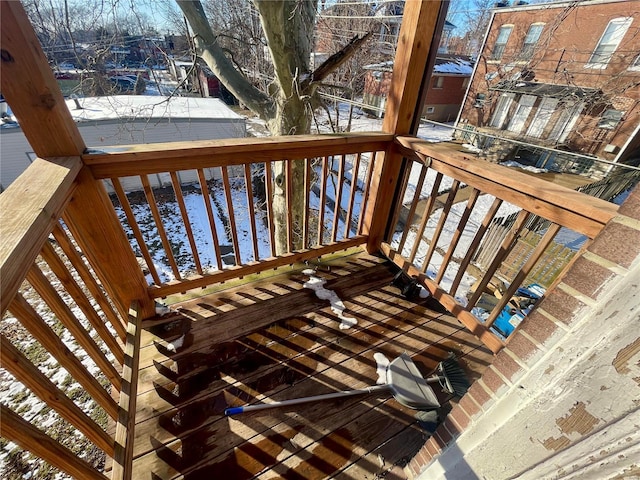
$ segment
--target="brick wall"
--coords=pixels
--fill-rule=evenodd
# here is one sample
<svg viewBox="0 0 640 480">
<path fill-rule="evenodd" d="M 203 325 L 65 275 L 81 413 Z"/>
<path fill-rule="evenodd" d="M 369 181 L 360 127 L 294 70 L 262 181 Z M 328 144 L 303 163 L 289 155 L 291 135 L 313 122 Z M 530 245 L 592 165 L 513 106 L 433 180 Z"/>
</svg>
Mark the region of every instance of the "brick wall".
<svg viewBox="0 0 640 480">
<path fill-rule="evenodd" d="M 571 151 L 594 155 L 607 160 L 614 160 L 618 152 L 606 153 L 603 149 L 609 144 L 622 148 L 640 121 L 640 68 L 629 68 L 640 52 L 640 20 L 637 13 L 640 9 L 640 0 L 629 0 L 616 2 L 593 2 L 569 3 L 552 6 L 497 9 L 462 111 L 461 120 L 480 127 L 488 126 L 494 113 L 500 92 L 493 89 L 501 82 L 516 82 L 523 77 L 537 83 L 591 88 L 603 93 L 602 97 L 587 98 L 583 113 L 564 142 Z M 634 17 L 630 26 L 605 68 L 586 68 L 595 48 L 611 19 Z M 542 21 L 545 25 L 532 57 L 526 61 L 522 57 L 523 42 L 530 25 Z M 501 25 L 514 25 L 506 44 L 503 56 L 498 60 L 492 60 L 492 52 Z M 625 112 L 622 121 L 613 129 L 597 128 L 604 110 L 611 108 Z M 536 142 L 541 140 L 524 136 L 540 104 L 540 97 L 519 135 L 521 140 Z M 541 138 L 545 139 L 561 116 L 562 108 L 557 108 Z M 485 95 L 488 101 L 481 109 L 474 105 L 478 94 Z M 507 118 L 511 118 L 517 108 L 517 94 Z"/>
<path fill-rule="evenodd" d="M 535 468 L 560 468 L 547 458 L 580 448 L 589 448 L 588 437 L 593 436 L 593 453 L 575 462 L 600 462 L 613 440 L 605 439 L 606 448 L 597 447 L 596 426 L 617 423 L 623 426 L 630 422 L 632 414 L 638 415 L 636 402 L 640 395 L 640 338 L 637 331 L 640 318 L 640 185 L 621 206 L 617 215 L 574 262 L 566 273 L 541 301 L 537 309 L 524 320 L 492 364 L 459 402 L 405 469 L 409 478 L 415 478 L 425 471 L 423 478 L 436 479 L 438 472 L 448 470 L 447 479 L 466 478 L 472 472 L 483 472 L 481 478 L 499 478 L 489 473 L 501 468 L 530 473 L 530 478 L 542 478 Z M 489 451 L 509 442 L 530 443 L 530 455 L 489 455 L 484 465 L 478 448 Z M 533 411 L 530 403 L 513 401 L 533 390 L 550 389 L 561 393 L 536 397 Z M 626 444 L 640 446 L 640 434 L 627 434 Z M 626 457 L 621 452 L 614 461 L 622 465 Z M 496 436 L 487 431 L 487 425 L 493 425 L 495 421 Z M 569 370 L 581 365 L 580 378 Z M 521 419 L 532 414 L 530 424 Z M 555 382 L 560 386 L 553 390 L 549 385 Z M 631 424 L 629 432 L 637 431 Z M 511 478 L 513 471 L 503 478 Z M 522 462 L 516 468 L 512 463 Z M 473 447 L 481 439 L 480 446 Z"/>
</svg>

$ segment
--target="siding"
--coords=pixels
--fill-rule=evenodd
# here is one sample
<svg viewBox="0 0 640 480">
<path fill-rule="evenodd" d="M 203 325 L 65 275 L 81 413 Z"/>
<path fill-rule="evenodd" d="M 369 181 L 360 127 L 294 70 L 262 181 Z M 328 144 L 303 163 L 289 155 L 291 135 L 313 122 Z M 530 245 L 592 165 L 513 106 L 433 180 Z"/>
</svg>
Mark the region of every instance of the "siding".
<svg viewBox="0 0 640 480">
<path fill-rule="evenodd" d="M 107 121 L 84 122 L 78 126 L 88 148 L 100 149 L 105 146 L 191 140 L 211 140 L 229 138 L 240 138 L 246 136 L 246 125 L 244 119 L 239 120 L 223 119 L 174 119 L 170 121 L 153 119 L 149 121 L 138 120 L 125 122 L 111 120 Z M 22 129 L 1 129 L 0 134 L 0 183 L 5 190 L 27 167 L 30 163 L 27 153 L 32 150 L 21 130 Z M 128 188 L 133 188 L 133 184 L 127 185 Z"/>
</svg>

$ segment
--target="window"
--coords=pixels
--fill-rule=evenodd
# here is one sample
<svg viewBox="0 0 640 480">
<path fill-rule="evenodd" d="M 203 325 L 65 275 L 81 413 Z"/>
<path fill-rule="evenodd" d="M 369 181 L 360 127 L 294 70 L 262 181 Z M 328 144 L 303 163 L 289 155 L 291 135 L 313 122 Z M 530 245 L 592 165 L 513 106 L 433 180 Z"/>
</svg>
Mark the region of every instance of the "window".
<svg viewBox="0 0 640 480">
<path fill-rule="evenodd" d="M 435 77 L 434 78 L 434 88 L 439 89 L 443 88 L 444 78 L 443 76 L 437 76 Z"/>
<path fill-rule="evenodd" d="M 434 113 L 435 109 L 435 107 L 427 107 L 426 109 L 426 113 L 431 114 L 429 113 Z"/>
<path fill-rule="evenodd" d="M 513 25 L 504 25 L 500 27 L 497 39 L 492 51 L 490 60 L 500 60 L 504 53 L 506 44 L 513 29 Z"/>
<path fill-rule="evenodd" d="M 521 54 L 522 59 L 528 60 L 532 57 L 535 50 L 536 45 L 544 28 L 545 24 L 543 23 L 532 23 L 525 37 L 522 49 Z"/>
<path fill-rule="evenodd" d="M 580 102 L 572 105 L 564 105 L 562 112 L 549 135 L 548 139 L 562 144 L 566 139 L 577 121 L 584 107 L 584 103 Z"/>
<path fill-rule="evenodd" d="M 606 68 L 619 44 L 627 31 L 633 20 L 630 16 L 626 18 L 619 18 L 611 20 L 604 32 L 585 67 L 588 68 Z"/>
<path fill-rule="evenodd" d="M 520 133 L 524 126 L 535 103 L 537 97 L 532 95 L 522 95 L 522 96 L 507 128 L 510 131 L 514 133 Z"/>
<path fill-rule="evenodd" d="M 490 125 L 492 127 L 498 128 L 502 128 L 507 116 L 510 107 L 513 101 L 514 94 L 510 93 L 508 94 L 502 94 L 499 98 L 494 115 L 493 116 Z"/>
<path fill-rule="evenodd" d="M 526 133 L 527 136 L 538 138 L 542 136 L 543 132 L 558 104 L 558 99 L 552 98 L 544 98 L 541 102 L 535 115 Z"/>
<path fill-rule="evenodd" d="M 638 55 L 630 65 L 628 68 L 630 70 L 639 71 L 640 69 L 640 55 Z"/>
<path fill-rule="evenodd" d="M 598 128 L 609 129 L 613 129 L 619 124 L 625 112 L 613 109 L 609 109 L 604 112 L 602 116 L 599 120 L 597 126 Z"/>
</svg>

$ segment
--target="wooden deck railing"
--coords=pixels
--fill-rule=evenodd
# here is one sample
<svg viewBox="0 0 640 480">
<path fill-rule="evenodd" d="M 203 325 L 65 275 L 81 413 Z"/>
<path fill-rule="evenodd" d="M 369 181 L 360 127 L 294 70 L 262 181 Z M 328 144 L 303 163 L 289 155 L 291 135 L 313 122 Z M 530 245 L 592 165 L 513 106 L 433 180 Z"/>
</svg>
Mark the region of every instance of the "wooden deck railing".
<svg viewBox="0 0 640 480">
<path fill-rule="evenodd" d="M 276 139 L 240 139 L 182 144 L 162 144 L 119 147 L 111 153 L 91 153 L 82 157 L 96 178 L 105 180 L 108 188 L 112 190 L 115 208 L 133 242 L 136 254 L 143 259 L 150 278 L 149 295 L 156 298 L 301 261 L 366 243 L 363 221 L 376 154 L 386 148 L 393 136 L 384 134 L 355 134 L 351 135 L 301 136 Z M 300 229 L 303 238 L 300 248 L 295 248 L 289 234 L 286 251 L 277 253 L 275 241 L 274 211 L 268 198 L 272 198 L 276 182 L 280 181 L 274 173 L 277 162 L 284 162 L 283 188 L 285 195 L 287 233 L 293 232 L 293 201 L 291 164 L 302 161 L 304 167 L 303 220 Z"/>
<path fill-rule="evenodd" d="M 405 170 L 390 230 L 381 247 L 383 252 L 410 275 L 419 279 L 439 301 L 486 344 L 495 353 L 504 346 L 504 337 L 491 328 L 501 312 L 534 270 L 542 258 L 549 258 L 549 252 L 557 248 L 554 239 L 562 227 L 588 239 L 592 239 L 615 214 L 617 207 L 604 201 L 495 164 L 470 159 L 450 146 L 426 142 L 410 137 L 396 138 L 397 146 L 413 163 Z M 487 239 L 487 233 L 500 208 L 508 203 L 507 213 L 518 212 L 515 221 L 501 237 L 498 247 L 491 251 L 489 260 L 485 249 L 485 266 L 480 270 L 471 268 L 479 250 Z M 545 227 L 515 270 L 507 267 L 502 272 L 512 271 L 508 278 L 495 278 L 504 261 L 515 262 L 512 254 L 520 238 L 529 238 L 531 232 L 525 228 L 536 216 L 547 221 Z M 505 289 L 493 303 L 493 307 L 482 320 L 472 313 L 489 285 L 503 280 Z M 467 285 L 467 291 L 461 285 L 465 276 L 473 278 L 473 285 Z M 551 280 L 560 275 L 556 271 Z"/>
<path fill-rule="evenodd" d="M 3 213 L 3 241 L 0 261 L 3 324 L 13 326 L 3 330 L 1 363 L 7 382 L 20 382 L 24 387 L 19 396 L 21 404 L 37 404 L 37 410 L 54 412 L 43 416 L 34 411 L 22 412 L 20 406 L 2 405 L 1 436 L 77 478 L 107 478 L 84 458 L 105 456 L 112 478 L 130 477 L 130 442 L 135 408 L 140 309 L 123 312 L 121 305 L 133 297 L 117 298 L 119 290 L 105 283 L 115 268 L 131 270 L 134 254 L 118 259 L 110 252 L 89 252 L 82 246 L 95 244 L 84 238 L 83 226 L 99 224 L 105 219 L 95 213 L 112 187 L 111 204 L 122 220 L 120 235 L 130 234 L 131 248 L 144 258 L 151 282 L 142 288 L 155 298 L 313 258 L 367 243 L 364 217 L 376 154 L 389 146 L 393 136 L 384 134 L 255 139 L 137 147 L 115 153 L 90 153 L 81 158 L 38 159 L 0 197 L 0 209 Z M 261 219 L 256 213 L 259 197 L 252 186 L 264 182 L 266 197 L 270 197 L 275 180 L 273 164 L 284 160 L 284 180 L 288 211 L 287 228 L 291 228 L 291 169 L 286 166 L 296 160 L 304 163 L 304 244 L 276 256 L 274 244 L 274 220 L 267 201 Z M 214 242 L 200 243 L 185 199 L 188 194 L 206 213 L 206 231 Z M 82 435 L 70 445 L 50 428 L 60 428 L 64 421 Z M 222 256 L 223 237 L 232 249 L 226 263 Z M 170 219 L 179 221 L 177 236 L 166 228 Z M 178 236 L 186 244 L 187 259 L 177 241 Z M 248 238 L 241 242 L 241 233 L 245 225 Z M 118 234 L 112 230 L 101 230 L 104 235 Z M 111 253 L 109 263 L 99 260 Z M 202 261 L 208 255 L 214 265 Z M 55 375 L 62 368 L 67 374 Z"/>
<path fill-rule="evenodd" d="M 145 260 L 149 283 L 142 288 L 155 298 L 321 256 L 368 242 L 371 218 L 364 218 L 373 196 L 370 186 L 382 180 L 373 177 L 378 153 L 398 150 L 414 162 L 399 181 L 398 200 L 388 219 L 389 229 L 379 249 L 411 275 L 417 277 L 445 307 L 496 352 L 504 342 L 491 331 L 491 325 L 563 226 L 592 239 L 615 213 L 615 206 L 496 165 L 470 160 L 448 148 L 406 137 L 394 139 L 386 133 L 255 139 L 136 146 L 60 159 L 38 160 L 0 196 L 4 234 L 1 265 L 3 322 L 15 322 L 17 335 L 2 336 L 2 368 L 55 412 L 52 422 L 62 418 L 84 435 L 83 452 L 97 449 L 111 460 L 113 479 L 129 476 L 128 451 L 135 400 L 137 344 L 140 309 L 127 316 L 119 306 L 127 299 L 116 298 L 120 290 L 105 286 L 105 270 L 115 268 L 98 260 L 103 256 L 85 250 L 82 225 L 89 225 L 89 219 L 78 219 L 78 211 L 91 215 L 95 207 L 84 199 L 107 198 L 121 220 L 121 235 L 129 235 L 132 250 Z M 257 206 L 261 199 L 254 186 L 264 183 L 265 199 L 272 193 L 274 163 L 284 161 L 285 196 L 291 196 L 290 162 L 304 163 L 304 244 L 277 255 L 274 249 L 273 215 L 267 201 L 262 212 Z M 53 439 L 35 417 L 27 419 L 3 404 L 2 436 L 68 473 L 83 478 L 105 478 L 82 455 Z M 471 311 L 533 214 L 552 222 L 521 267 L 508 279 L 505 292 L 487 318 L 481 321 Z M 472 272 L 474 257 L 501 205 L 507 202 L 521 210 L 484 272 Z M 476 289 L 463 301 L 458 291 L 469 272 L 476 276 Z M 197 228 L 190 202 L 198 203 L 205 219 Z M 69 377 L 51 374 L 63 367 Z M 201 234 L 210 236 L 209 243 L 197 240 Z"/>
</svg>

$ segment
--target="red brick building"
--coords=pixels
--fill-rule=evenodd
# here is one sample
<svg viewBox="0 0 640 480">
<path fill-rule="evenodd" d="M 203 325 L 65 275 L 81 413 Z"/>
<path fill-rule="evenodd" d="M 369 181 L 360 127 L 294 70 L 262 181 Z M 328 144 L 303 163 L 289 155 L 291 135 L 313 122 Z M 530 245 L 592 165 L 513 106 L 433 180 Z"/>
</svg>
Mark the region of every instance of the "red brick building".
<svg viewBox="0 0 640 480">
<path fill-rule="evenodd" d="M 439 54 L 436 59 L 432 78 L 427 92 L 422 114 L 424 118 L 435 121 L 446 122 L 455 120 L 461 107 L 473 68 L 471 60 L 467 57 Z M 382 116 L 391 80 L 392 61 L 383 64 L 371 65 L 364 68 L 369 70 L 365 78 L 365 85 L 363 99 L 364 104 L 378 107 L 371 112 Z"/>
<path fill-rule="evenodd" d="M 640 161 L 638 133 L 640 118 L 640 0 L 592 0 L 581 2 L 563 2 L 502 8 L 494 10 L 485 42 L 459 119 L 463 126 L 499 136 L 612 161 L 638 165 Z M 518 147 L 519 156 L 538 166 L 549 162 L 549 151 Z"/>
</svg>

